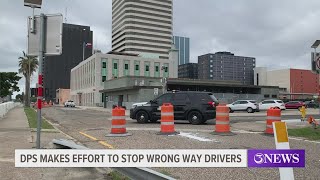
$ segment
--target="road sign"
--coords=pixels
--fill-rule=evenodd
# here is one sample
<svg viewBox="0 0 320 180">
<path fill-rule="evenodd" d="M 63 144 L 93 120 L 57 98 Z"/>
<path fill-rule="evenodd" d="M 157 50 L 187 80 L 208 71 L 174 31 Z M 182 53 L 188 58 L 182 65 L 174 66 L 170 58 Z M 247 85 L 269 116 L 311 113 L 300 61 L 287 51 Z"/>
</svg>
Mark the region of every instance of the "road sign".
<svg viewBox="0 0 320 180">
<path fill-rule="evenodd" d="M 159 93 L 159 88 L 154 88 L 154 94 L 156 97 Z"/>
<path fill-rule="evenodd" d="M 42 2 L 42 0 L 24 0 L 24 6 L 26 6 L 34 8 L 41 8 Z"/>
<path fill-rule="evenodd" d="M 47 56 L 61 55 L 62 53 L 62 29 L 63 29 L 62 25 L 63 19 L 62 14 L 54 14 L 50 15 L 45 15 L 46 20 L 45 27 L 46 31 L 45 36 L 45 50 L 44 55 Z M 27 54 L 30 56 L 37 56 L 39 55 L 40 33 L 40 16 L 35 16 L 35 33 L 31 32 L 32 17 L 28 17 L 28 43 Z"/>
</svg>

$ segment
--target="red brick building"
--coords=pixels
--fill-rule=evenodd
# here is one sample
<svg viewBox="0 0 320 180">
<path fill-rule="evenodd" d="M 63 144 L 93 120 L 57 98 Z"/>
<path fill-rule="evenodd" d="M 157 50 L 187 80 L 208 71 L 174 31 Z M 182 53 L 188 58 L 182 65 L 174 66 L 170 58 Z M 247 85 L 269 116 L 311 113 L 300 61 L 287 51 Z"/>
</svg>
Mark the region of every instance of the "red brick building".
<svg viewBox="0 0 320 180">
<path fill-rule="evenodd" d="M 255 80 L 255 85 L 278 86 L 279 86 L 280 90 L 280 97 L 290 99 L 300 99 L 313 98 L 314 95 L 318 95 L 319 91 L 319 75 L 314 73 L 310 70 L 298 69 L 288 69 L 268 71 L 266 68 L 260 67 L 262 68 L 255 68 L 254 76 Z"/>
</svg>

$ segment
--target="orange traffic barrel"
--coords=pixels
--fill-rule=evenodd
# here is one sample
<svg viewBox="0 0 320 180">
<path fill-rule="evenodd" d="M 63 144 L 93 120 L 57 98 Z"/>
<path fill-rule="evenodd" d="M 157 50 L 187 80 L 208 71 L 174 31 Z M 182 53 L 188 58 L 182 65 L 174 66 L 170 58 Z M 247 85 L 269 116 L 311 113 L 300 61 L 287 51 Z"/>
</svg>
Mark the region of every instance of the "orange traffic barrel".
<svg viewBox="0 0 320 180">
<path fill-rule="evenodd" d="M 177 134 L 180 133 L 175 131 L 174 122 L 174 107 L 169 103 L 164 103 L 161 107 L 161 131 L 157 134 L 162 135 L 170 135 Z"/>
<path fill-rule="evenodd" d="M 112 116 L 111 129 L 111 133 L 105 136 L 112 137 L 119 137 L 128 136 L 132 134 L 127 133 L 126 128 L 126 124 L 125 109 L 120 107 L 117 107 L 112 110 Z"/>
<path fill-rule="evenodd" d="M 271 123 L 276 122 L 281 122 L 281 110 L 277 108 L 271 108 L 267 110 L 267 112 L 266 127 L 265 134 L 270 135 L 274 135 L 273 124 Z"/>
<path fill-rule="evenodd" d="M 216 119 L 215 132 L 214 132 L 211 134 L 218 135 L 236 135 L 230 131 L 230 123 L 229 114 L 230 108 L 225 105 L 223 105 L 219 104 L 216 108 Z"/>
</svg>

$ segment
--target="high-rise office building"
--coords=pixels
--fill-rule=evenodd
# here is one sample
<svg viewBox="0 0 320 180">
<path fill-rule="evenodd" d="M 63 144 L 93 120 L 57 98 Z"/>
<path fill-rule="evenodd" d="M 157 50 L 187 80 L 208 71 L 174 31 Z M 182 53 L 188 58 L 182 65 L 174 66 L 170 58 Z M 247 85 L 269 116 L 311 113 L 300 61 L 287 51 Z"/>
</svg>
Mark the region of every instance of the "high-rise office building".
<svg viewBox="0 0 320 180">
<path fill-rule="evenodd" d="M 145 57 L 153 57 L 163 59 L 169 59 L 168 51 L 171 49 L 172 39 L 172 9 L 173 5 L 172 0 L 112 0 L 112 51 L 138 54 Z"/>
<path fill-rule="evenodd" d="M 198 78 L 201 79 L 224 80 L 232 80 L 241 82 L 243 84 L 250 85 L 254 85 L 254 69 L 256 65 L 255 58 L 251 57 L 236 56 L 229 52 L 218 52 L 214 54 L 206 54 L 198 57 Z"/>
<path fill-rule="evenodd" d="M 190 38 L 185 37 L 173 36 L 173 44 L 174 44 L 176 49 L 179 50 L 178 58 L 179 64 L 180 65 L 189 63 L 190 57 Z"/>
<path fill-rule="evenodd" d="M 66 89 L 70 89 L 70 73 L 72 68 L 76 66 L 85 59 L 92 55 L 92 47 L 93 32 L 91 31 L 89 26 L 76 25 L 72 24 L 65 24 L 64 22 L 63 27 L 62 46 L 63 48 L 61 56 L 49 56 L 45 58 L 43 72 L 44 70 L 44 86 L 45 90 L 44 97 L 48 100 L 55 100 L 56 94 L 56 90 L 60 88 Z"/>
</svg>

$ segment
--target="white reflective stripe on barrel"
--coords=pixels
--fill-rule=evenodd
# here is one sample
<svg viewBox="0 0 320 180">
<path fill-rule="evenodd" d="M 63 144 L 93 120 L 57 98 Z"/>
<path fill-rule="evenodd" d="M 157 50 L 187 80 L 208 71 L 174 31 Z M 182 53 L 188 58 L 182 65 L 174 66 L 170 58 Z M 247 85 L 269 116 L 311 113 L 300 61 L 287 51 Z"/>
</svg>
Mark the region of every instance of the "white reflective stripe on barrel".
<svg viewBox="0 0 320 180">
<path fill-rule="evenodd" d="M 115 129 L 126 128 L 126 125 L 112 125 L 111 128 Z"/>
<path fill-rule="evenodd" d="M 267 119 L 276 120 L 281 120 L 281 117 L 277 116 L 267 116 Z"/>
<path fill-rule="evenodd" d="M 272 128 L 273 130 L 273 125 L 266 125 L 267 128 Z"/>
<path fill-rule="evenodd" d="M 161 122 L 161 125 L 174 125 L 174 122 Z"/>
<path fill-rule="evenodd" d="M 173 116 L 175 114 L 172 112 L 161 112 L 161 116 Z"/>
<path fill-rule="evenodd" d="M 217 112 L 216 114 L 217 116 L 220 115 L 226 116 L 230 114 L 228 113 Z"/>
<path fill-rule="evenodd" d="M 122 120 L 126 118 L 126 116 L 112 116 L 112 119 L 115 120 Z"/>
<path fill-rule="evenodd" d="M 228 125 L 229 123 L 229 121 L 216 121 L 216 124 L 221 124 Z"/>
</svg>

